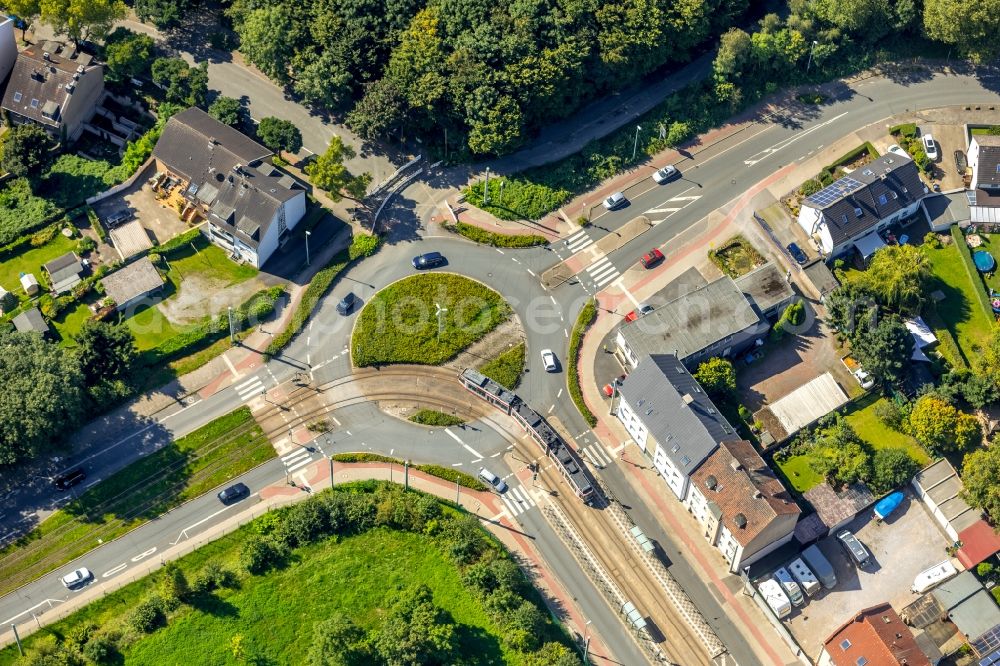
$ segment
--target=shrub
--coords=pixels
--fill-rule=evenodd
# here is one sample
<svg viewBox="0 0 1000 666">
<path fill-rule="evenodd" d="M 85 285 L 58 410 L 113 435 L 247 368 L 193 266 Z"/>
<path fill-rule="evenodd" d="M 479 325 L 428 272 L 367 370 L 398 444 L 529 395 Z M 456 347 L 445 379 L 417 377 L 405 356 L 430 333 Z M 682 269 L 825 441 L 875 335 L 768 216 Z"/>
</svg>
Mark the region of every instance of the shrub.
<svg viewBox="0 0 1000 666">
<path fill-rule="evenodd" d="M 479 372 L 495 381 L 509 390 L 513 390 L 519 383 L 525 362 L 525 344 L 521 343 L 500 354 L 497 358 L 486 363 L 479 368 Z"/>
<path fill-rule="evenodd" d="M 193 594 L 205 594 L 220 588 L 235 588 L 238 584 L 238 578 L 235 572 L 222 566 L 216 562 L 209 562 L 196 577 L 191 587 Z"/>
<path fill-rule="evenodd" d="M 271 539 L 254 534 L 246 539 L 240 553 L 240 563 L 249 573 L 254 575 L 264 573 L 279 563 L 280 559 L 279 551 Z"/>
<path fill-rule="evenodd" d="M 889 428 L 898 432 L 902 432 L 904 427 L 907 416 L 907 412 L 890 399 L 882 399 L 874 406 L 874 412 L 879 421 Z"/>
<path fill-rule="evenodd" d="M 160 245 L 149 250 L 149 255 L 163 255 L 169 259 L 181 250 L 187 251 L 187 246 L 200 240 L 203 235 L 200 228 L 196 228 L 185 232 L 175 237 Z"/>
<path fill-rule="evenodd" d="M 560 187 L 555 187 L 542 181 L 534 183 L 530 178 L 494 178 L 489 181 L 489 204 L 484 206 L 483 199 L 485 191 L 485 181 L 479 181 L 463 189 L 463 193 L 469 203 L 505 220 L 539 219 L 566 202 L 570 198 L 571 190 Z M 504 185 L 501 199 L 501 181 Z"/>
<path fill-rule="evenodd" d="M 348 250 L 348 256 L 351 261 L 361 258 L 366 258 L 372 256 L 380 247 L 381 238 L 377 235 L 362 233 L 356 233 L 352 238 L 351 244 Z"/>
<path fill-rule="evenodd" d="M 876 450 L 872 458 L 872 474 L 871 483 L 877 491 L 887 492 L 899 487 L 908 482 L 919 469 L 919 465 L 904 448 L 884 448 Z"/>
<path fill-rule="evenodd" d="M 790 328 L 799 326 L 805 321 L 805 309 L 802 301 L 797 301 L 788 305 L 775 325 L 772 330 L 771 336 L 773 340 L 780 340 Z"/>
<path fill-rule="evenodd" d="M 823 188 L 823 184 L 817 179 L 813 178 L 806 181 L 801 185 L 798 192 L 801 196 L 806 197 L 810 196 L 821 190 Z"/>
<path fill-rule="evenodd" d="M 163 601 L 164 607 L 168 609 L 173 608 L 189 599 L 191 594 L 191 589 L 184 573 L 175 563 L 168 563 L 161 572 L 160 591 Z"/>
<path fill-rule="evenodd" d="M 567 388 L 574 403 L 584 419 L 592 427 L 596 426 L 597 418 L 590 410 L 585 401 L 580 383 L 578 368 L 580 349 L 586 331 L 595 320 L 597 315 L 596 302 L 592 298 L 582 309 L 572 330 L 567 358 Z"/>
<path fill-rule="evenodd" d="M 112 663 L 118 652 L 115 640 L 110 636 L 106 634 L 99 634 L 91 638 L 84 646 L 82 652 L 84 657 L 90 661 L 99 664 Z"/>
<path fill-rule="evenodd" d="M 464 419 L 453 415 L 430 409 L 421 409 L 409 417 L 409 421 L 423 425 L 444 427 L 455 426 L 465 423 Z"/>
<path fill-rule="evenodd" d="M 993 564 L 988 562 L 982 562 L 977 565 L 976 572 L 979 577 L 986 578 L 990 577 L 993 572 L 995 568 Z"/>
<path fill-rule="evenodd" d="M 84 236 L 77 244 L 77 249 L 76 247 L 77 254 L 81 255 L 86 254 L 96 249 L 98 243 L 88 236 Z"/>
<path fill-rule="evenodd" d="M 520 248 L 538 246 L 547 244 L 547 238 L 537 235 L 501 234 L 485 230 L 477 226 L 461 222 L 455 225 L 444 225 L 448 230 L 454 232 L 478 243 L 497 247 Z"/>
<path fill-rule="evenodd" d="M 154 595 L 141 602 L 132 611 L 128 616 L 126 622 L 128 626 L 138 633 L 150 633 L 164 624 L 166 619 L 163 608 L 163 600 Z"/>
<path fill-rule="evenodd" d="M 924 236 L 923 241 L 924 245 L 932 249 L 941 249 L 943 245 L 939 236 L 936 232 L 930 231 Z"/>
<path fill-rule="evenodd" d="M 450 467 L 432 464 L 418 464 L 411 467 L 437 477 L 455 483 L 459 485 L 473 490 L 482 491 L 490 489 L 475 477 Z"/>
</svg>

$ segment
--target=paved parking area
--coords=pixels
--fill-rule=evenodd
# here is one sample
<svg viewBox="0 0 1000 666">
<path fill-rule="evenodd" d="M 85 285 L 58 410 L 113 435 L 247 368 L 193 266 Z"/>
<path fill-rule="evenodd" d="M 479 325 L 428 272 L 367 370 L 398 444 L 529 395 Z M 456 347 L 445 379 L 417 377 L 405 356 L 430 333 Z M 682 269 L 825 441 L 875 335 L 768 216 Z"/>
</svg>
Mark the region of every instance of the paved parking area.
<svg viewBox="0 0 1000 666">
<path fill-rule="evenodd" d="M 918 573 L 948 558 L 946 550 L 948 542 L 920 501 L 907 489 L 907 499 L 887 523 L 877 524 L 869 509 L 846 527 L 853 531 L 872 554 L 872 562 L 866 570 L 859 570 L 848 560 L 844 551 L 832 536 L 820 541 L 819 546 L 835 569 L 838 582 L 834 589 L 823 591 L 800 609 L 795 609 L 785 622 L 806 652 L 814 658 L 818 655 L 823 642 L 834 629 L 845 622 L 858 610 L 888 601 L 897 610 L 914 601 L 918 596 L 909 590 Z"/>
<path fill-rule="evenodd" d="M 127 209 L 132 211 L 135 217 L 152 235 L 158 244 L 162 244 L 175 236 L 187 231 L 189 227 L 180 220 L 176 210 L 170 208 L 163 203 L 157 200 L 147 183 L 148 179 L 155 173 L 155 164 L 151 164 L 135 182 L 133 186 L 122 192 L 95 203 L 94 209 L 102 221 L 113 213 Z"/>
<path fill-rule="evenodd" d="M 963 187 L 962 175 L 958 170 L 955 155 L 956 151 L 967 152 L 967 144 L 963 125 L 936 123 L 917 124 L 921 135 L 930 132 L 939 146 L 939 158 L 935 161 L 932 176 L 933 180 L 939 182 L 942 190 L 946 191 Z"/>
</svg>

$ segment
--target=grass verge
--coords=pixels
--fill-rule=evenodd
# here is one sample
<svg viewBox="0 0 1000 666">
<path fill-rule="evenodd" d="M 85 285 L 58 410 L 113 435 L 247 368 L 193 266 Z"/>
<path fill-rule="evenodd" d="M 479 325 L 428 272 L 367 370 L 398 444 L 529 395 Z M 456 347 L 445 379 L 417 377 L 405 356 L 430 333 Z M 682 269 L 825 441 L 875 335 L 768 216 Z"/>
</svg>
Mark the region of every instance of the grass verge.
<svg viewBox="0 0 1000 666">
<path fill-rule="evenodd" d="M 578 368 L 580 350 L 585 332 L 597 317 L 596 301 L 590 300 L 582 309 L 572 330 L 567 358 L 567 387 L 573 401 L 585 421 L 592 427 L 597 426 L 597 418 L 590 410 L 583 397 Z"/>
<path fill-rule="evenodd" d="M 88 551 L 103 541 L 107 542 L 162 514 L 171 508 L 200 495 L 228 480 L 275 456 L 273 447 L 246 407 L 241 407 L 123 469 L 92 487 L 56 512 L 25 536 L 0 551 L 0 594 L 5 594 Z"/>
<path fill-rule="evenodd" d="M 396 363 L 436 365 L 446 362 L 510 317 L 512 310 L 498 293 L 481 283 L 459 275 L 447 273 L 432 273 L 411 276 L 398 281 L 381 290 L 364 307 L 358 317 L 352 338 L 352 361 L 359 367 Z"/>
<path fill-rule="evenodd" d="M 448 230 L 481 244 L 497 247 L 520 248 L 539 246 L 547 244 L 547 239 L 539 235 L 502 234 L 485 230 L 477 226 L 459 222 L 455 225 L 444 225 Z"/>
<path fill-rule="evenodd" d="M 524 369 L 526 348 L 524 343 L 520 343 L 484 364 L 478 369 L 482 374 L 492 379 L 509 390 L 514 390 L 520 381 L 521 375 Z"/>
<path fill-rule="evenodd" d="M 426 473 L 433 476 L 453 482 L 457 482 L 460 486 L 479 491 L 489 490 L 490 488 L 473 476 L 452 468 L 431 464 L 411 464 L 410 467 Z M 337 462 L 349 463 L 382 462 L 396 464 L 402 466 L 405 461 L 385 455 L 370 453 L 345 453 L 333 455 L 333 460 Z"/>
<path fill-rule="evenodd" d="M 443 427 L 456 426 L 465 423 L 465 420 L 456 416 L 431 409 L 421 409 L 409 417 L 409 421 L 422 425 Z"/>
</svg>

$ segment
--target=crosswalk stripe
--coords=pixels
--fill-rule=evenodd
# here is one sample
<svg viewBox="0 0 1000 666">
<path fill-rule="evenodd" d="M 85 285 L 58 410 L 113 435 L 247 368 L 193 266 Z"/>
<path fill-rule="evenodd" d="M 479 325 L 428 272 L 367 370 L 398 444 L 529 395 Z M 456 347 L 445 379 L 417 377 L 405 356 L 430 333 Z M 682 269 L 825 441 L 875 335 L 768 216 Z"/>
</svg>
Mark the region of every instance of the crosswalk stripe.
<svg viewBox="0 0 1000 666">
<path fill-rule="evenodd" d="M 595 283 L 599 288 L 618 277 L 619 274 L 616 269 L 615 271 L 606 275 L 606 276 L 599 279 L 595 279 Z"/>
<path fill-rule="evenodd" d="M 572 252 L 576 252 L 588 246 L 594 242 L 590 237 L 586 236 L 582 238 L 572 242 L 567 246 Z"/>
<path fill-rule="evenodd" d="M 673 213 L 682 209 L 678 208 L 663 208 L 651 209 L 647 211 L 647 214 L 660 213 Z"/>
<path fill-rule="evenodd" d="M 596 271 L 589 271 L 590 276 L 593 280 L 597 281 L 608 275 L 610 273 L 616 273 L 617 269 L 612 265 L 609 264 Z"/>
<path fill-rule="evenodd" d="M 606 256 L 586 268 L 586 272 L 593 275 L 603 270 L 607 267 L 612 265 L 610 261 Z"/>
<path fill-rule="evenodd" d="M 501 496 L 502 501 L 512 516 L 518 516 L 521 512 L 520 507 L 505 496 Z"/>
<path fill-rule="evenodd" d="M 700 199 L 702 195 L 692 195 L 690 196 L 677 196 L 670 199 L 669 201 L 694 201 Z"/>
<path fill-rule="evenodd" d="M 569 243 L 582 237 L 587 235 L 586 229 L 581 229 L 576 232 L 572 234 L 566 239 Z"/>
<path fill-rule="evenodd" d="M 244 388 L 252 384 L 261 382 L 260 376 L 254 376 L 249 379 L 245 381 L 240 384 L 234 386 L 234 389 L 238 392 Z"/>
<path fill-rule="evenodd" d="M 301 448 L 297 448 L 293 451 L 281 457 L 282 461 L 287 464 L 293 462 L 296 458 L 300 458 L 304 456 L 308 457 L 310 455 L 308 451 Z"/>
<path fill-rule="evenodd" d="M 294 464 L 290 465 L 286 465 L 288 474 L 313 462 L 311 457 L 306 457 L 308 458 L 302 459 Z"/>
</svg>

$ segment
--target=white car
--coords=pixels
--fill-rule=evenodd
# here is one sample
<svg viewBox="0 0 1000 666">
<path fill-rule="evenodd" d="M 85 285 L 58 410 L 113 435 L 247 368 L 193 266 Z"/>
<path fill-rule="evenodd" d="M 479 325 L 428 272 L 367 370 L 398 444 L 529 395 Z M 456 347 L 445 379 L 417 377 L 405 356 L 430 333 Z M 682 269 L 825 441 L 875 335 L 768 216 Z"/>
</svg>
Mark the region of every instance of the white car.
<svg viewBox="0 0 1000 666">
<path fill-rule="evenodd" d="M 495 474 L 484 467 L 479 470 L 478 476 L 481 480 L 497 490 L 500 495 L 508 490 L 508 486 L 505 481 Z"/>
<path fill-rule="evenodd" d="M 893 144 L 888 147 L 887 152 L 897 154 L 905 157 L 909 157 L 908 153 L 902 147 L 897 144 Z"/>
<path fill-rule="evenodd" d="M 86 568 L 80 568 L 62 577 L 61 581 L 66 588 L 72 589 L 93 578 L 93 574 Z"/>
<path fill-rule="evenodd" d="M 854 374 L 859 383 L 864 390 L 870 390 L 874 386 L 875 382 L 869 373 L 863 369 L 859 369 Z"/>
<path fill-rule="evenodd" d="M 679 176 L 679 171 L 672 165 L 668 165 L 654 172 L 652 176 L 653 180 L 658 184 L 662 184 L 670 181 Z"/>
<path fill-rule="evenodd" d="M 923 135 L 922 139 L 925 152 L 928 158 L 934 162 L 939 158 L 938 147 L 931 133 L 928 133 Z"/>
<path fill-rule="evenodd" d="M 543 349 L 541 352 L 541 356 L 546 372 L 555 372 L 557 369 L 556 357 L 551 349 Z"/>
<path fill-rule="evenodd" d="M 622 192 L 616 192 L 603 201 L 603 206 L 608 210 L 614 210 L 626 204 L 627 200 Z"/>
</svg>

